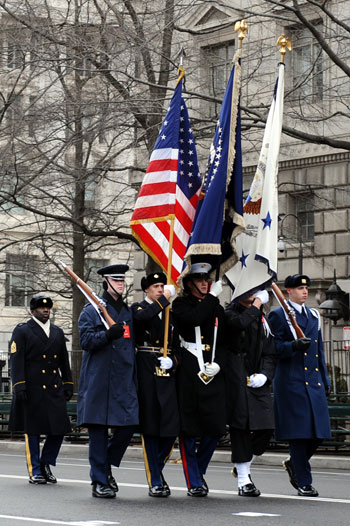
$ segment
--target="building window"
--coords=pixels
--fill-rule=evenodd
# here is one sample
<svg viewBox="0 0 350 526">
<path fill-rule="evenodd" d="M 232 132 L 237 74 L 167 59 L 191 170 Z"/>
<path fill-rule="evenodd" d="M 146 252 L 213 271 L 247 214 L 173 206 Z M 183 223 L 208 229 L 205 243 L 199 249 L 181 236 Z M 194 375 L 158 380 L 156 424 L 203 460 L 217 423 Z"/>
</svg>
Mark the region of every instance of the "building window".
<svg viewBox="0 0 350 526">
<path fill-rule="evenodd" d="M 294 95 L 292 93 L 289 100 L 301 100 L 307 103 L 321 101 L 323 97 L 323 70 L 324 66 L 323 62 L 322 49 L 311 33 L 307 29 L 291 28 L 290 34 L 293 44 L 293 51 L 291 55 Z M 322 24 L 314 25 L 320 33 L 322 30 Z"/>
<path fill-rule="evenodd" d="M 314 240 L 314 195 L 310 194 L 299 194 L 296 199 L 296 207 L 297 215 L 300 221 L 301 231 L 301 238 L 303 242 L 313 242 Z"/>
<path fill-rule="evenodd" d="M 17 42 L 8 42 L 7 47 L 7 68 L 12 69 L 23 68 L 25 61 L 25 53 L 22 44 Z"/>
<path fill-rule="evenodd" d="M 22 307 L 29 306 L 30 300 L 34 293 L 35 292 L 34 285 L 36 279 L 37 263 L 37 258 L 33 256 L 28 256 L 21 254 L 6 254 L 6 265 L 5 272 L 6 276 L 5 289 L 5 306 L 18 307 Z"/>
<path fill-rule="evenodd" d="M 6 212 L 14 214 L 25 214 L 25 209 L 20 206 L 20 202 L 24 204 L 25 200 L 23 195 L 16 193 L 12 185 L 8 183 L 4 182 L 2 185 L 2 197 L 0 201 L 0 212 Z M 11 202 L 11 196 L 15 196 L 18 205 Z"/>
<path fill-rule="evenodd" d="M 23 132 L 23 97 L 20 95 L 15 95 L 11 103 L 6 110 L 5 117 L 5 121 L 7 128 L 7 133 L 12 136 L 21 135 Z"/>
<path fill-rule="evenodd" d="M 206 78 L 208 79 L 209 91 L 210 95 L 219 99 L 220 102 L 211 104 L 210 109 L 211 116 L 218 116 L 221 108 L 221 104 L 232 68 L 232 62 L 235 50 L 235 41 L 231 41 L 220 45 L 206 47 L 202 49 L 203 55 L 203 62 L 206 73 Z"/>
</svg>

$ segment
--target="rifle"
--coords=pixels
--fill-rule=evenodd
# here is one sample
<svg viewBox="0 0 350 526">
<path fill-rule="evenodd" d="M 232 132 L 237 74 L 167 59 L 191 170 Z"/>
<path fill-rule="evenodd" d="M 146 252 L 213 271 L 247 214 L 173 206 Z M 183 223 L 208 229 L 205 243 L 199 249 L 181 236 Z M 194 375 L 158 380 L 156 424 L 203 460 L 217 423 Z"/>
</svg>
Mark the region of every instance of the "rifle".
<svg viewBox="0 0 350 526">
<path fill-rule="evenodd" d="M 96 293 L 76 274 L 63 262 L 61 260 L 57 259 L 58 262 L 63 268 L 75 283 L 79 289 L 86 297 L 99 314 L 106 328 L 110 327 L 116 323 L 109 314 L 107 310 L 105 301 L 102 298 L 98 297 Z"/>
<path fill-rule="evenodd" d="M 280 305 L 284 310 L 293 327 L 298 338 L 306 338 L 302 330 L 299 326 L 296 320 L 295 313 L 294 311 L 287 301 L 284 295 L 276 283 L 272 283 L 271 288 L 276 298 Z"/>
</svg>

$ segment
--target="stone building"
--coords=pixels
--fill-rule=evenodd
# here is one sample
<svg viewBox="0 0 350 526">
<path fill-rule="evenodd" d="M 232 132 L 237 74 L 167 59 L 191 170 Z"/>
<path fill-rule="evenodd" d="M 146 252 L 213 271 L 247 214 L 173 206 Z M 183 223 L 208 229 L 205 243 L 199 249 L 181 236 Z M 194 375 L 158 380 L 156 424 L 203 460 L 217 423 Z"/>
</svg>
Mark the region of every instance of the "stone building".
<svg viewBox="0 0 350 526">
<path fill-rule="evenodd" d="M 202 174 L 206 163 L 209 147 L 237 43 L 237 35 L 233 30 L 236 20 L 247 19 L 249 35 L 243 40 L 242 81 L 244 192 L 248 192 L 260 151 L 264 118 L 272 97 L 279 55 L 275 43 L 283 32 L 292 39 L 293 51 L 286 56 L 286 82 L 284 120 L 285 132 L 282 136 L 278 182 L 279 190 L 280 236 L 285 246 L 279 255 L 278 277 L 281 284 L 286 275 L 297 273 L 302 259 L 303 271 L 312 278 L 311 305 L 317 307 L 323 300 L 336 270 L 337 283 L 346 293 L 350 292 L 349 271 L 349 187 L 350 171 L 348 138 L 350 93 L 349 74 L 346 68 L 349 53 L 345 31 L 337 21 L 350 20 L 349 3 L 341 0 L 332 3 L 332 19 L 313 2 L 299 1 L 309 27 L 288 8 L 293 4 L 288 1 L 272 2 L 239 0 L 232 2 L 175 2 L 173 43 L 170 55 L 172 72 L 168 80 L 169 96 L 159 98 L 158 106 L 143 98 L 149 78 L 141 66 L 142 46 L 150 46 L 154 69 L 159 74 L 162 55 L 156 29 L 161 28 L 160 17 L 152 17 L 153 30 L 143 44 L 131 46 L 133 34 L 125 31 L 131 19 L 121 2 L 114 2 L 116 11 L 108 10 L 108 41 L 96 40 L 102 23 L 98 13 L 88 12 L 80 26 L 80 38 L 69 41 L 75 52 L 75 60 L 70 56 L 63 84 L 59 68 L 68 63 L 62 51 L 55 57 L 55 46 L 43 46 L 37 32 L 28 39 L 8 13 L 2 13 L 2 36 L 0 70 L 0 86 L 6 86 L 4 102 L 11 103 L 0 124 L 0 148 L 13 163 L 2 163 L 0 197 L 0 349 L 6 353 L 10 333 L 15 323 L 27 317 L 27 302 L 31 293 L 48 290 L 59 298 L 55 318 L 71 334 L 71 289 L 61 286 L 57 267 L 50 266 L 50 275 L 59 286 L 48 288 L 47 271 L 39 266 L 44 256 L 72 259 L 72 240 L 76 232 L 71 221 L 60 228 L 49 219 L 59 212 L 76 210 L 79 185 L 72 192 L 72 182 L 77 173 L 83 174 L 85 230 L 98 226 L 97 233 L 112 227 L 128 233 L 128 221 L 149 154 L 142 140 L 155 137 L 176 80 L 176 63 L 182 47 L 185 51 L 184 65 L 186 70 L 185 94 L 196 139 Z M 96 234 L 93 249 L 86 238 L 80 240 L 88 268 L 93 269 L 117 257 L 132 264 L 135 276 L 129 280 L 130 300 L 140 298 L 139 281 L 145 270 L 146 257 L 125 241 L 107 237 L 103 243 Z M 127 89 L 128 93 L 141 100 L 148 129 L 142 127 L 117 91 L 112 90 L 101 70 L 93 48 Z M 50 147 L 58 148 L 58 141 L 66 141 L 66 149 L 53 169 L 45 170 L 45 155 Z M 342 341 L 344 319 L 335 324 L 325 319 L 325 337 Z M 43 222 L 28 206 L 31 199 L 53 209 Z M 80 97 L 80 121 L 74 111 L 79 105 L 62 105 L 71 86 Z M 57 31 L 65 30 L 64 2 L 56 2 Z M 36 186 L 13 184 L 24 182 L 30 172 L 38 178 Z M 332 49 L 336 58 L 332 58 L 321 48 L 320 35 Z M 81 128 L 79 141 L 71 141 L 73 124 Z M 146 2 L 132 2 L 136 14 L 141 13 Z M 149 4 L 154 11 L 164 3 L 160 0 Z M 39 192 L 44 183 L 51 189 L 45 196 Z M 39 20 L 38 4 L 33 1 L 33 11 Z M 40 10 L 41 22 L 45 26 L 45 13 Z M 43 67 L 45 55 L 52 65 Z M 11 93 L 16 93 L 16 104 L 12 104 Z M 89 161 L 77 166 L 87 154 Z M 94 213 L 105 211 L 96 221 Z M 227 290 L 222 301 L 230 301 Z M 38 49 L 48 54 L 38 56 Z M 52 195 L 63 199 L 51 201 Z M 67 29 L 65 37 L 73 38 Z"/>
</svg>

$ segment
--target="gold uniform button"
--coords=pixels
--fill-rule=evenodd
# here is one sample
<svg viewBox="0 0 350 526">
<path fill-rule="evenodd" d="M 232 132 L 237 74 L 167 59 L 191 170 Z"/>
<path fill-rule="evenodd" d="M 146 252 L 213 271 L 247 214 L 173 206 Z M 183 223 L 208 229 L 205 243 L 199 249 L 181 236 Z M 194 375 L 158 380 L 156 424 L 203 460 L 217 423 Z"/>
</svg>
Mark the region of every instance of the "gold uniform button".
<svg viewBox="0 0 350 526">
<path fill-rule="evenodd" d="M 159 344 L 159 340 L 156 340 L 156 343 Z"/>
<path fill-rule="evenodd" d="M 308 369 L 307 367 L 304 368 L 306 372 Z"/>
<path fill-rule="evenodd" d="M 316 354 L 315 357 L 318 358 L 318 354 Z"/>
<path fill-rule="evenodd" d="M 309 382 L 305 382 L 306 385 L 309 385 Z"/>
<path fill-rule="evenodd" d="M 307 356 L 308 355 L 305 351 L 304 355 Z"/>
<path fill-rule="evenodd" d="M 204 338 L 203 334 L 201 337 L 202 341 Z"/>
<path fill-rule="evenodd" d="M 321 386 L 321 383 L 318 383 L 318 386 Z"/>
<path fill-rule="evenodd" d="M 53 372 L 55 375 L 57 371 L 55 370 L 53 370 Z"/>
<path fill-rule="evenodd" d="M 57 385 L 55 383 L 54 388 L 57 388 Z"/>
<path fill-rule="evenodd" d="M 315 368 L 315 371 L 318 372 L 320 370 L 317 368 Z"/>
<path fill-rule="evenodd" d="M 54 356 L 55 360 L 57 357 L 56 353 Z"/>
<path fill-rule="evenodd" d="M 46 385 L 43 385 L 43 389 L 46 389 Z"/>
<path fill-rule="evenodd" d="M 46 372 L 46 370 L 43 369 L 42 372 L 44 375 Z"/>
<path fill-rule="evenodd" d="M 46 355 L 44 353 L 43 358 L 46 359 Z"/>
</svg>

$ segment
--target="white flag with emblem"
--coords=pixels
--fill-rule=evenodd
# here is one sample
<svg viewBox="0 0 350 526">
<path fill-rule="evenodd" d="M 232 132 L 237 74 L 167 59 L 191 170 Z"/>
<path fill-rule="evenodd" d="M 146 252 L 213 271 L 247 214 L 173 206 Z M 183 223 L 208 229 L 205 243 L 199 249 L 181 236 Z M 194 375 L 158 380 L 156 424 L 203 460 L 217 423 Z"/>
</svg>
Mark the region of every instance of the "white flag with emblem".
<svg viewBox="0 0 350 526">
<path fill-rule="evenodd" d="M 277 279 L 277 249 L 278 227 L 278 201 L 277 184 L 278 162 L 282 125 L 284 88 L 284 64 L 280 62 L 273 100 L 270 109 L 265 128 L 262 147 L 256 172 L 246 201 L 244 205 L 244 217 L 247 229 L 237 238 L 236 242 L 239 260 L 225 275 L 234 288 L 233 299 L 237 301 L 244 296 L 248 296 L 259 290 L 267 288 L 271 283 Z"/>
</svg>

